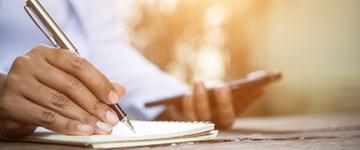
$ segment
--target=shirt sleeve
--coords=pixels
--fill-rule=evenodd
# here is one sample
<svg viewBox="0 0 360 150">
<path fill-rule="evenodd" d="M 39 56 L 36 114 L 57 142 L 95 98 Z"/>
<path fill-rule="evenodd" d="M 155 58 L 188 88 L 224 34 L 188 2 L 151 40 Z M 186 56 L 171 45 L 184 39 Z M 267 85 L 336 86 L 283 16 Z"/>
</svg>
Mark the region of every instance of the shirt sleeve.
<svg viewBox="0 0 360 150">
<path fill-rule="evenodd" d="M 157 107 L 147 108 L 143 105 L 147 102 L 155 101 L 163 98 L 180 95 L 186 93 L 189 89 L 175 77 L 163 72 L 156 66 L 143 57 L 139 52 L 128 44 L 124 39 L 124 35 L 125 27 L 115 6 L 117 5 L 116 0 L 100 1 L 80 1 L 74 1 L 74 5 L 79 13 L 79 18 L 84 28 L 88 40 L 88 59 L 110 79 L 120 82 L 125 86 L 127 93 L 125 99 L 121 102 L 121 106 L 127 111 L 129 115 L 137 119 L 141 119 L 148 120 L 153 119 L 165 109 L 161 106 Z M 87 4 L 85 9 L 85 6 L 80 4 Z M 88 11 L 90 10 L 98 10 L 96 11 Z"/>
</svg>

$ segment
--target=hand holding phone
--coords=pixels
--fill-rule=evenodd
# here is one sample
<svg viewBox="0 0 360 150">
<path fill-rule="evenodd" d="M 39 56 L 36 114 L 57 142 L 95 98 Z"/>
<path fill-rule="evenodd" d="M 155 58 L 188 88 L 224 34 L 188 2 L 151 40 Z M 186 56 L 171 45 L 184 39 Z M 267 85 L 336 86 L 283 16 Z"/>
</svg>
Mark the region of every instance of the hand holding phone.
<svg viewBox="0 0 360 150">
<path fill-rule="evenodd" d="M 244 78 L 237 80 L 235 80 L 229 81 L 225 83 L 231 90 L 233 97 L 236 97 L 236 95 L 240 94 L 247 91 L 247 89 L 252 89 L 258 87 L 263 87 L 275 81 L 276 81 L 280 80 L 282 76 L 280 72 L 278 71 L 269 72 L 263 71 L 256 71 L 251 73 L 250 73 Z M 161 105 L 170 105 L 175 103 L 183 97 L 185 95 L 181 95 L 173 97 L 167 98 L 161 100 L 148 103 L 145 104 L 146 107 L 151 107 Z M 207 88 L 207 92 L 209 93 L 210 97 L 214 91 L 214 89 L 218 87 L 219 86 L 215 86 L 213 87 Z"/>
<path fill-rule="evenodd" d="M 155 119 L 162 120 L 172 120 L 195 121 L 210 121 L 216 124 L 216 128 L 229 128 L 235 120 L 237 115 L 241 113 L 246 108 L 259 97 L 263 95 L 263 88 L 267 85 L 282 78 L 280 72 L 273 72 L 257 71 L 247 75 L 245 78 L 237 80 L 226 82 L 226 84 L 221 84 L 211 87 L 206 87 L 204 83 L 201 81 L 194 82 L 193 87 L 193 92 L 177 96 L 146 104 L 147 107 L 162 105 L 166 106 L 166 109 Z"/>
</svg>

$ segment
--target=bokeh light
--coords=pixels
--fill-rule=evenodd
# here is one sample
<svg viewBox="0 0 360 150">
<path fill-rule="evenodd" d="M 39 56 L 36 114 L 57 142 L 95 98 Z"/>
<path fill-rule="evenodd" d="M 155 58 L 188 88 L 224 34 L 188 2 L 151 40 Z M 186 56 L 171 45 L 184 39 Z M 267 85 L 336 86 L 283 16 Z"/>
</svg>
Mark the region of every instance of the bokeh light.
<svg viewBox="0 0 360 150">
<path fill-rule="evenodd" d="M 122 18 L 128 26 L 128 34 L 129 42 L 149 59 L 165 71 L 176 76 L 181 80 L 190 85 L 193 80 L 229 80 L 241 78 L 250 72 L 259 69 L 265 69 L 269 70 L 278 69 L 282 70 L 285 78 L 279 83 L 266 90 L 266 94 L 247 110 L 243 115 L 263 115 L 339 111 L 360 111 L 360 95 L 355 91 L 360 91 L 360 50 L 360 8 L 360 1 L 354 0 L 325 0 L 309 1 L 297 0 L 291 1 L 283 0 L 149 0 L 121 0 L 118 7 L 122 12 Z"/>
</svg>

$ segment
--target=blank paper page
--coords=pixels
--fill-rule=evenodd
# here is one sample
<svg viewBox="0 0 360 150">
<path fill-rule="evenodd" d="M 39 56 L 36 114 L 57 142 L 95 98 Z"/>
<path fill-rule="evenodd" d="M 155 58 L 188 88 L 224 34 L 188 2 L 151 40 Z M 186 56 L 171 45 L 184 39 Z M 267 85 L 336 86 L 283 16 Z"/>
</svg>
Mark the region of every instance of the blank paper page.
<svg viewBox="0 0 360 150">
<path fill-rule="evenodd" d="M 60 140 L 64 141 L 93 143 L 110 142 L 132 141 L 145 140 L 149 140 L 170 138 L 186 136 L 197 134 L 210 131 L 214 129 L 214 124 L 205 122 L 182 122 L 160 121 L 140 121 L 132 120 L 131 122 L 135 129 L 136 133 L 134 133 L 129 129 L 122 123 L 119 123 L 115 128 L 114 126 L 113 132 L 111 136 L 107 135 L 78 136 L 67 136 L 55 133 L 52 132 L 43 128 L 38 128 L 36 131 L 37 135 L 30 137 L 34 138 L 39 135 L 47 135 L 45 136 L 39 136 L 51 140 Z"/>
</svg>

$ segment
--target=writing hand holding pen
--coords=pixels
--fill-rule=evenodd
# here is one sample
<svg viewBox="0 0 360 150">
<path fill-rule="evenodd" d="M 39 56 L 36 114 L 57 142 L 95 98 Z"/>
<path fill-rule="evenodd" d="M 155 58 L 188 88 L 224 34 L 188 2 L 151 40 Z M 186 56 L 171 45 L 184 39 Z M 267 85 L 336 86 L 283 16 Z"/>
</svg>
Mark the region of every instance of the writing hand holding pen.
<svg viewBox="0 0 360 150">
<path fill-rule="evenodd" d="M 125 89 L 120 85 L 116 83 L 112 83 L 98 70 L 89 62 L 84 58 L 73 52 L 58 48 L 51 48 L 41 45 L 36 47 L 26 54 L 15 59 L 8 74 L 2 76 L 3 84 L 0 89 L 2 94 L 0 98 L 0 133 L 5 136 L 15 137 L 24 136 L 32 133 L 37 126 L 42 126 L 51 130 L 69 135 L 111 134 L 113 128 L 119 121 L 117 114 L 107 105 L 117 103 L 125 94 Z"/>
<path fill-rule="evenodd" d="M 84 58 L 81 57 L 75 47 L 60 28 L 50 16 L 38 0 L 27 0 L 24 8 L 29 16 L 55 47 L 62 47 L 60 48 L 51 48 L 44 46 L 38 46 L 25 55 L 18 57 L 14 62 L 8 75 L 2 75 L 1 95 L 0 104 L 0 134 L 7 136 L 23 136 L 32 133 L 37 126 L 42 126 L 54 131 L 66 134 L 73 135 L 108 134 L 112 132 L 112 127 L 120 121 L 124 123 L 133 131 L 135 130 L 128 119 L 126 114 L 117 103 L 120 98 L 124 96 L 125 92 L 124 88 L 118 84 L 110 82 L 106 77 Z"/>
</svg>

